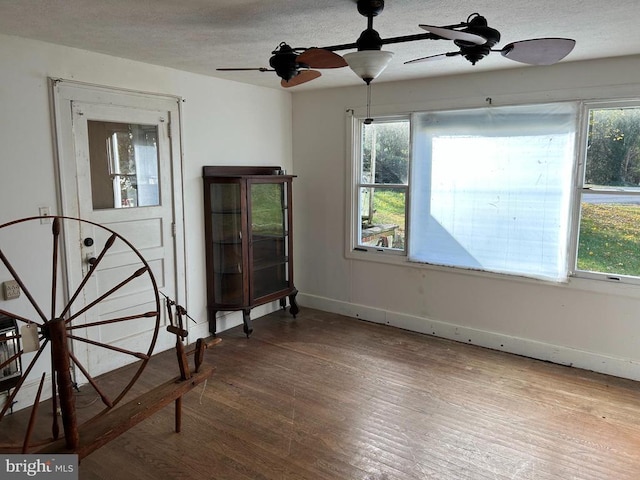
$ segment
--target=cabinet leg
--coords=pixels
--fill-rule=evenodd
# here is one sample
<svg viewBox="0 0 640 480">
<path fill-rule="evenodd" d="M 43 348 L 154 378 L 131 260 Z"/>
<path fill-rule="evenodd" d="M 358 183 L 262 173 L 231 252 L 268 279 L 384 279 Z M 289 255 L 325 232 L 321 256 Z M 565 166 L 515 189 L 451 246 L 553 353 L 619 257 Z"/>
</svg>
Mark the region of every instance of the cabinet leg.
<svg viewBox="0 0 640 480">
<path fill-rule="evenodd" d="M 252 332 L 253 332 L 252 323 L 250 315 L 250 309 L 246 309 L 242 311 L 243 313 L 243 330 L 247 337 L 248 339 Z"/>
<path fill-rule="evenodd" d="M 217 310 L 209 309 L 208 312 L 208 316 L 209 330 L 211 334 L 215 337 L 216 335 L 216 318 Z"/>
<path fill-rule="evenodd" d="M 299 308 L 296 301 L 296 296 L 298 292 L 299 291 L 295 290 L 289 295 L 290 307 L 289 311 L 291 315 L 292 315 L 295 319 L 298 312 L 299 312 Z"/>
<path fill-rule="evenodd" d="M 280 307 L 284 310 L 286 310 L 286 297 L 281 297 L 279 301 L 280 303 Z"/>
</svg>

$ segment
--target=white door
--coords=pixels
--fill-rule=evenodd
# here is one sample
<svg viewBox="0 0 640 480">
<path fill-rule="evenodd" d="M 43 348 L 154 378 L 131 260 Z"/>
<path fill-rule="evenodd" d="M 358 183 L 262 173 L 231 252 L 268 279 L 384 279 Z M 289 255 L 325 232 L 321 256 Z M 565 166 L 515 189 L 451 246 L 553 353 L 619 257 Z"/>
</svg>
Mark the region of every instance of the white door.
<svg viewBox="0 0 640 480">
<path fill-rule="evenodd" d="M 153 108 L 115 104 L 110 96 L 91 96 L 81 89 L 82 95 L 63 95 L 61 116 L 66 117 L 58 125 L 58 140 L 64 144 L 60 149 L 61 185 L 64 215 L 78 218 L 100 225 L 121 235 L 142 255 L 152 270 L 159 291 L 181 303 L 184 278 L 176 273 L 182 261 L 177 249 L 181 242 L 176 234 L 180 223 L 175 215 L 181 204 L 175 197 L 180 192 L 178 139 L 171 135 L 172 122 L 177 124 L 178 108 L 176 99 L 151 103 Z M 77 231 L 65 231 L 68 282 L 70 295 L 80 285 L 89 268 L 91 259 L 105 253 L 83 290 L 75 311 L 103 296 L 129 276 L 132 268 L 137 268 L 139 259 L 126 243 L 118 242 L 111 248 L 105 248 L 109 237 L 109 231 L 86 222 L 80 222 Z M 118 289 L 73 322 L 78 323 L 95 323 L 155 309 L 154 297 L 150 294 L 151 284 L 143 278 Z M 78 335 L 131 352 L 147 352 L 155 322 L 141 321 L 121 322 L 78 330 Z M 74 342 L 75 355 L 93 377 L 137 360 L 134 356 L 126 355 L 88 343 Z M 166 332 L 167 317 L 163 308 L 161 325 L 154 352 L 159 352 L 175 345 L 175 337 Z M 126 104 L 128 98 L 125 94 L 118 102 Z"/>
</svg>

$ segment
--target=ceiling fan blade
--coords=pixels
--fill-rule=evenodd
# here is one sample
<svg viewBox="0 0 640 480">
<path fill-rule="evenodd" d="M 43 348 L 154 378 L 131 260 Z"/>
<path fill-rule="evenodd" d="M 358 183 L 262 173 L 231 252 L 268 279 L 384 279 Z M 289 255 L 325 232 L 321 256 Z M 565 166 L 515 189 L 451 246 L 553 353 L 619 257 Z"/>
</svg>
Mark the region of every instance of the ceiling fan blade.
<svg viewBox="0 0 640 480">
<path fill-rule="evenodd" d="M 308 82 L 317 78 L 321 76 L 320 72 L 313 70 L 303 70 L 295 76 L 288 81 L 282 79 L 281 86 L 285 88 L 289 88 L 295 86 Z"/>
<path fill-rule="evenodd" d="M 485 44 L 487 40 L 482 36 L 448 28 L 421 24 L 419 25 L 422 29 L 446 39 L 453 40 L 458 40 L 477 45 L 481 45 Z"/>
<path fill-rule="evenodd" d="M 243 67 L 238 68 L 233 67 L 229 68 L 218 68 L 215 70 L 220 71 L 250 71 L 271 72 L 276 70 L 266 68 L 264 67 L 257 67 L 255 68 L 247 67 L 243 68 Z"/>
<path fill-rule="evenodd" d="M 499 50 L 503 56 L 509 59 L 523 63 L 534 65 L 550 65 L 558 62 L 568 55 L 573 49 L 576 43 L 574 39 L 558 38 L 542 38 L 540 39 L 531 39 L 511 43 Z"/>
<path fill-rule="evenodd" d="M 312 68 L 319 68 L 323 69 L 334 68 L 339 68 L 347 66 L 347 63 L 343 57 L 331 51 L 320 48 L 311 48 L 298 55 L 296 61 L 305 64 Z"/>
<path fill-rule="evenodd" d="M 423 57 L 404 62 L 404 64 L 408 64 L 424 62 L 428 62 L 443 59 L 447 57 L 451 57 L 461 55 L 461 52 L 457 51 L 455 52 L 450 52 Z"/>
</svg>

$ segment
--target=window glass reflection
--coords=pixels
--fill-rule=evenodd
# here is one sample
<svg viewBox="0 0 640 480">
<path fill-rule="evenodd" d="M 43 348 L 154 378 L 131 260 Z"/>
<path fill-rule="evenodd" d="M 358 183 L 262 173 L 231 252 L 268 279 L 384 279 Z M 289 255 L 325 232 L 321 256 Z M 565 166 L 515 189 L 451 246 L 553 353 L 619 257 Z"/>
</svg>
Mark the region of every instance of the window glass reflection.
<svg viewBox="0 0 640 480">
<path fill-rule="evenodd" d="M 156 206 L 160 204 L 158 153 L 157 142 L 158 135 L 156 126 L 97 121 L 88 121 L 89 149 L 91 173 L 92 200 L 94 209 L 128 208 L 150 206 Z"/>
</svg>

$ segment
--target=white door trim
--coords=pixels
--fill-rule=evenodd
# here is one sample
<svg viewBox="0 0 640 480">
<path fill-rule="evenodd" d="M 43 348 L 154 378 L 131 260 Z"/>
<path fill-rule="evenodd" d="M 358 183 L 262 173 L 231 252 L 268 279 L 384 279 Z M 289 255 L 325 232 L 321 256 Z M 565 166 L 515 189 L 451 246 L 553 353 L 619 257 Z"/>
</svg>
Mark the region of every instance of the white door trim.
<svg viewBox="0 0 640 480">
<path fill-rule="evenodd" d="M 183 148 L 182 143 L 182 98 L 177 96 L 114 88 L 58 78 L 49 78 L 53 114 L 55 150 L 57 173 L 57 189 L 60 214 L 71 217 L 78 217 L 77 198 L 69 198 L 77 195 L 74 176 L 76 169 L 75 151 L 73 137 L 61 133 L 72 131 L 72 102 L 92 103 L 153 110 L 176 112 L 176 118 L 170 118 L 171 128 L 171 162 L 173 197 L 173 212 L 175 228 L 175 245 L 176 301 L 187 309 L 186 280 L 186 258 L 184 232 L 184 210 L 182 174 L 183 170 L 182 159 Z M 78 253 L 70 251 L 69 242 L 65 242 L 65 270 L 68 260 L 74 256 L 78 257 Z"/>
</svg>

